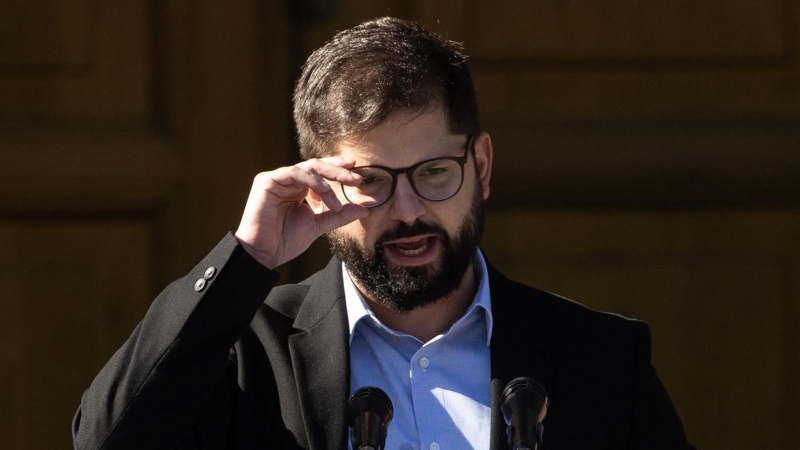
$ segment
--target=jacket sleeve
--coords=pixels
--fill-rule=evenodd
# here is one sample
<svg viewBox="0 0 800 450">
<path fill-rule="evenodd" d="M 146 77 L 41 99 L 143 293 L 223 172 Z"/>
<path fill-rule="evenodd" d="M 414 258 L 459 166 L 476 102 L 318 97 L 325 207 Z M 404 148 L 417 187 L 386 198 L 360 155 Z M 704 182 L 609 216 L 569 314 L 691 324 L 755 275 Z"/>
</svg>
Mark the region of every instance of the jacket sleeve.
<svg viewBox="0 0 800 450">
<path fill-rule="evenodd" d="M 636 366 L 634 402 L 633 409 L 631 442 L 630 448 L 637 450 L 665 449 L 664 450 L 694 449 L 687 441 L 682 424 L 666 390 L 659 379 L 654 368 L 651 363 L 651 335 L 648 325 L 643 322 L 637 322 Z"/>
<path fill-rule="evenodd" d="M 247 254 L 232 235 L 228 234 L 201 263 L 186 276 L 172 283 L 155 299 L 141 323 L 137 326 L 130 337 L 100 372 L 84 395 L 73 422 L 73 440 L 76 449 L 172 449 L 185 447 L 197 437 L 192 428 L 208 402 L 225 404 L 228 390 L 221 385 L 226 377 L 232 376 L 229 364 L 229 351 L 245 331 L 278 277 L 277 273 L 264 267 Z"/>
</svg>

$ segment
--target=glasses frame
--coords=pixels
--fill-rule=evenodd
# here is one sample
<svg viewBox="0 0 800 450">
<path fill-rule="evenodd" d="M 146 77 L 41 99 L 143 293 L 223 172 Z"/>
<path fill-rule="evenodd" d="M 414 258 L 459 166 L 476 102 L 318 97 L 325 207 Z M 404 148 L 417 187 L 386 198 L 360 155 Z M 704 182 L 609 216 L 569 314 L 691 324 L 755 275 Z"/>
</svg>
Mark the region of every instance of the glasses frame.
<svg viewBox="0 0 800 450">
<path fill-rule="evenodd" d="M 357 166 L 349 170 L 368 168 L 375 168 L 384 170 L 392 176 L 392 182 L 389 194 L 383 202 L 377 204 L 363 207 L 371 209 L 381 206 L 389 201 L 394 194 L 396 188 L 398 175 L 405 173 L 413 190 L 417 196 L 427 201 L 436 202 L 440 202 L 448 200 L 458 194 L 463 186 L 464 178 L 464 167 L 468 159 L 470 151 L 474 143 L 473 140 L 474 135 L 469 135 L 465 148 L 465 154 L 461 157 L 440 157 L 428 159 L 417 163 L 409 167 L 396 169 L 378 165 Z M 453 194 L 445 198 L 435 200 L 426 198 L 418 191 L 412 175 L 417 168 L 432 161 L 451 160 L 459 164 L 461 171 L 461 180 L 459 185 Z M 350 202 L 353 203 L 347 196 L 344 184 L 341 188 L 343 196 Z"/>
</svg>

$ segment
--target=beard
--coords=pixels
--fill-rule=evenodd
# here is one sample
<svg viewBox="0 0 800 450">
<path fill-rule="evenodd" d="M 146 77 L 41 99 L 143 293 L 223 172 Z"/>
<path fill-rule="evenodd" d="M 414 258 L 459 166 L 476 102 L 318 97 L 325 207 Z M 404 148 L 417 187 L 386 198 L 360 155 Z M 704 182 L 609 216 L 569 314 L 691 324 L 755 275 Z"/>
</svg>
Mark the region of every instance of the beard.
<svg viewBox="0 0 800 450">
<path fill-rule="evenodd" d="M 337 229 L 328 234 L 331 252 L 345 263 L 347 270 L 367 296 L 398 312 L 407 312 L 433 303 L 452 294 L 461 284 L 467 270 L 471 267 L 474 255 L 484 230 L 484 208 L 481 185 L 476 183 L 470 209 L 453 238 L 440 226 L 417 221 L 410 225 L 402 222 L 379 237 L 371 251 Z M 430 233 L 437 236 L 442 248 L 440 261 L 424 266 L 390 267 L 384 252 L 384 244 L 392 240 L 417 236 Z"/>
</svg>

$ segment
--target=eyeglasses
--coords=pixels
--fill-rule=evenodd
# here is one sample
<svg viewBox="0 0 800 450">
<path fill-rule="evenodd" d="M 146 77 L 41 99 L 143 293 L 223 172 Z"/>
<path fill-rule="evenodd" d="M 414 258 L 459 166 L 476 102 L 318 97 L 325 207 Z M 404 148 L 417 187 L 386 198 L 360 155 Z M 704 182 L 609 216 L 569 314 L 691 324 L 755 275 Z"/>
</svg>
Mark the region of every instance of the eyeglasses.
<svg viewBox="0 0 800 450">
<path fill-rule="evenodd" d="M 399 174 L 406 173 L 412 188 L 417 195 L 426 200 L 437 202 L 446 200 L 456 195 L 462 186 L 464 169 L 472 143 L 472 136 L 469 136 L 463 157 L 443 157 L 426 160 L 406 168 L 394 169 L 381 166 L 363 166 L 355 167 L 350 171 L 362 176 L 362 182 L 356 186 L 341 185 L 343 194 L 349 202 L 369 208 L 377 207 L 387 202 L 392 196 L 395 190 Z"/>
</svg>

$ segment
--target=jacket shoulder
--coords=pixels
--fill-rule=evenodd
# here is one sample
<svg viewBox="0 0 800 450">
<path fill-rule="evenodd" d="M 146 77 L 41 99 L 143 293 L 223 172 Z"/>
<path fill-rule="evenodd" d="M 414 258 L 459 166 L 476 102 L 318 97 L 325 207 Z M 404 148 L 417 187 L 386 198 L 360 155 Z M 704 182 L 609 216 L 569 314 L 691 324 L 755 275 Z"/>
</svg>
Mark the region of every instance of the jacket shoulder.
<svg viewBox="0 0 800 450">
<path fill-rule="evenodd" d="M 530 318 L 549 331 L 566 339 L 573 338 L 599 343 L 611 340 L 635 340 L 636 334 L 649 329 L 644 322 L 614 313 L 595 310 L 577 301 L 514 281 L 495 271 L 492 281 L 492 310 L 506 311 L 503 315 L 514 317 Z"/>
<path fill-rule="evenodd" d="M 273 288 L 265 300 L 262 308 L 273 310 L 289 318 L 296 317 L 304 302 L 312 290 L 324 290 L 328 292 L 337 290 L 342 290 L 341 286 L 342 282 L 341 277 L 341 262 L 334 258 L 330 262 L 325 268 L 313 274 L 307 278 L 297 283 L 281 285 Z"/>
</svg>

